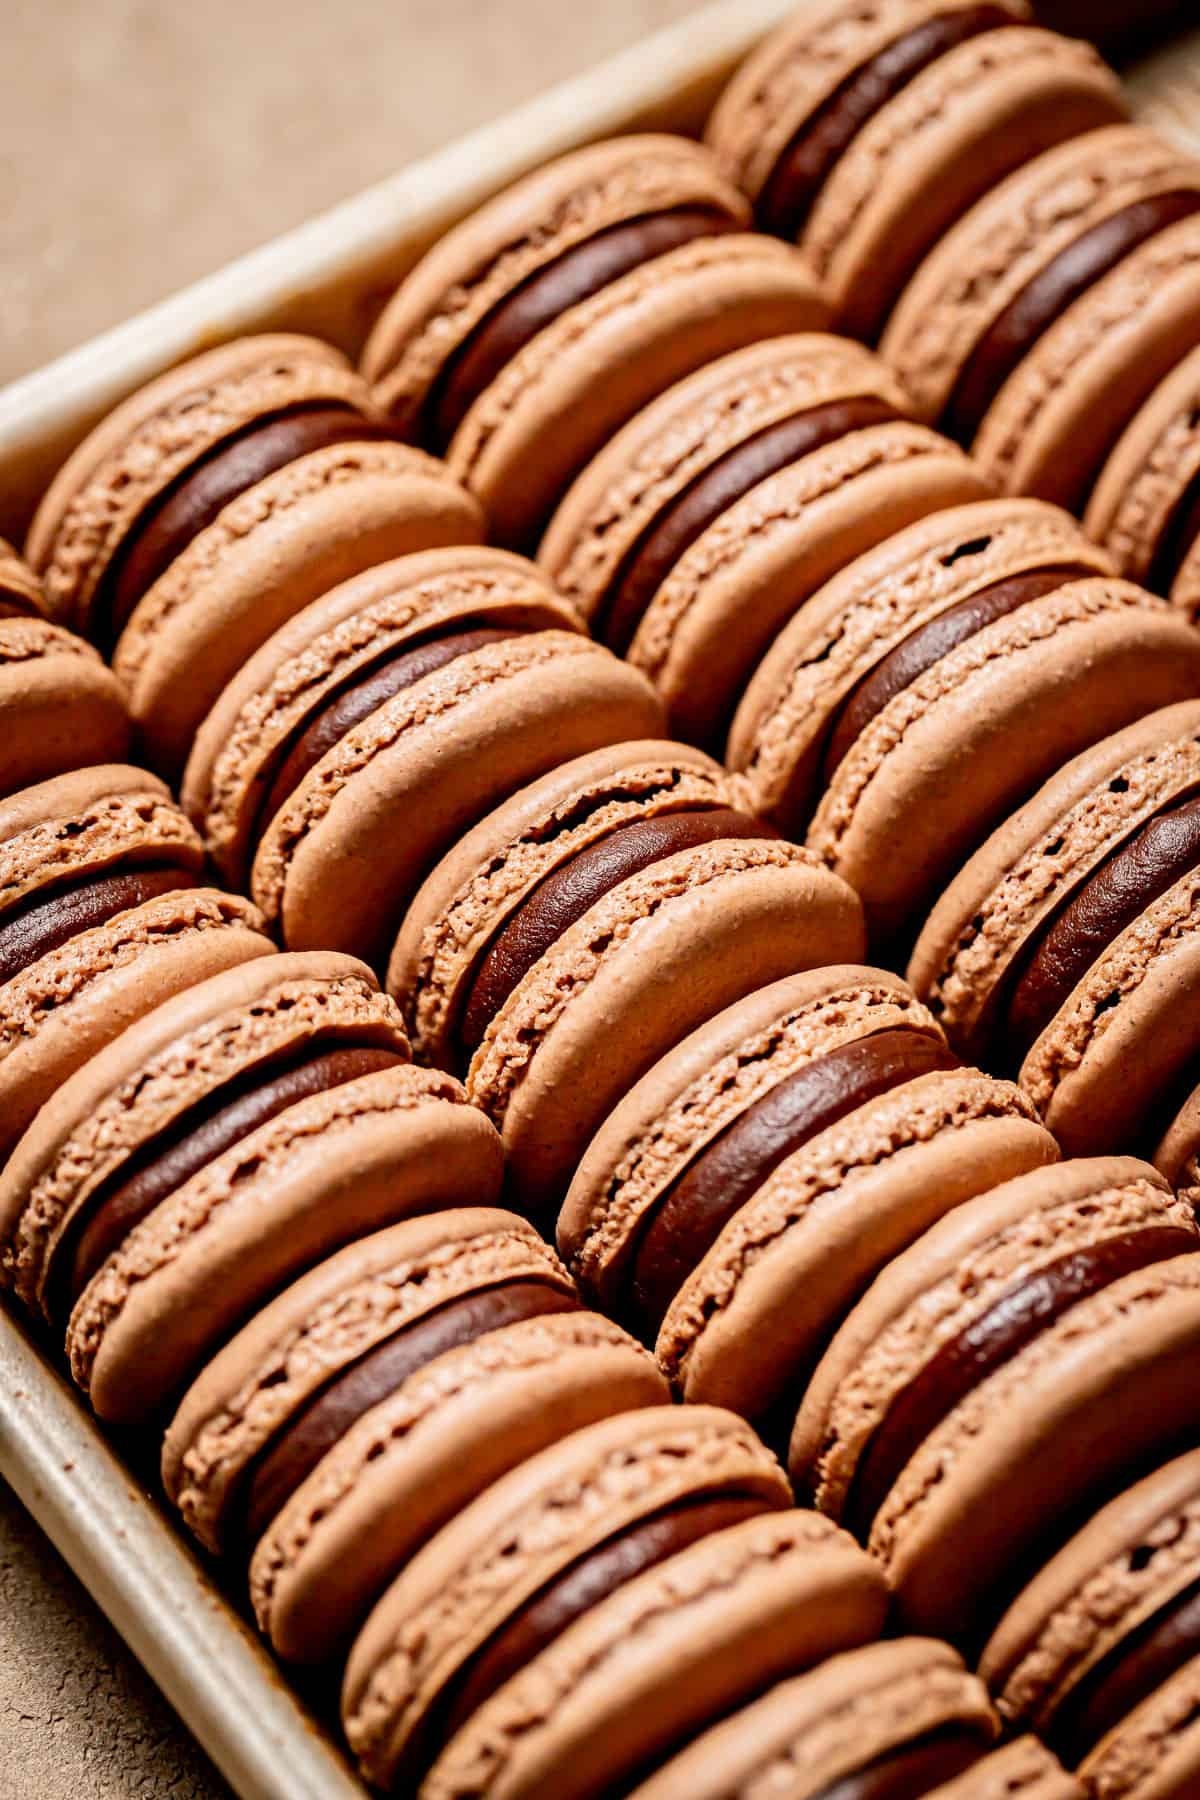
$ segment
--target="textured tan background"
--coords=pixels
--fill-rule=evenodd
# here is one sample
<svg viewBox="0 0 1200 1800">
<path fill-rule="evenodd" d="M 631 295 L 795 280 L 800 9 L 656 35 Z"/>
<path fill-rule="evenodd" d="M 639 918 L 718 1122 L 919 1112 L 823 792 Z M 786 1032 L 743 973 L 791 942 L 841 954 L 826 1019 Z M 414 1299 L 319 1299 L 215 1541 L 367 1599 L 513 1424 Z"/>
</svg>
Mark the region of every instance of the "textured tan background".
<svg viewBox="0 0 1200 1800">
<path fill-rule="evenodd" d="M 551 83 L 694 9 L 697 0 L 605 0 L 584 8 L 553 0 L 116 0 L 0 0 L 0 382 L 21 373 Z M 58 1559 L 0 1483 L 0 1800 L 207 1800 L 227 1792 Z"/>
</svg>

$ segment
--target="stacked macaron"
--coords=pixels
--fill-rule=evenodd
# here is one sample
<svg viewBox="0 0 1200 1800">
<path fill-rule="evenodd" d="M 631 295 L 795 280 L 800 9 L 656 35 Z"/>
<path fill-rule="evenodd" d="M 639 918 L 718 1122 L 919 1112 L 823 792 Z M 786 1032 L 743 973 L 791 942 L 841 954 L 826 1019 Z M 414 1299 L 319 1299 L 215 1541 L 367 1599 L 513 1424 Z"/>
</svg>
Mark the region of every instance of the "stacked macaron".
<svg viewBox="0 0 1200 1800">
<path fill-rule="evenodd" d="M 128 753 L 130 732 L 119 685 L 96 651 L 84 639 L 48 621 L 41 585 L 34 573 L 4 539 L 0 539 L 0 797 L 87 764 L 117 762 Z"/>
<path fill-rule="evenodd" d="M 557 160 L 499 195 L 442 238 L 404 279 L 370 336 L 361 367 L 397 431 L 447 459 L 451 469 L 484 504 L 496 542 L 528 550 L 570 479 L 626 420 L 668 386 L 723 354 L 772 336 L 823 326 L 829 310 L 807 265 L 794 251 L 749 232 L 750 208 L 709 152 L 683 138 L 645 134 L 598 144 Z"/>
</svg>

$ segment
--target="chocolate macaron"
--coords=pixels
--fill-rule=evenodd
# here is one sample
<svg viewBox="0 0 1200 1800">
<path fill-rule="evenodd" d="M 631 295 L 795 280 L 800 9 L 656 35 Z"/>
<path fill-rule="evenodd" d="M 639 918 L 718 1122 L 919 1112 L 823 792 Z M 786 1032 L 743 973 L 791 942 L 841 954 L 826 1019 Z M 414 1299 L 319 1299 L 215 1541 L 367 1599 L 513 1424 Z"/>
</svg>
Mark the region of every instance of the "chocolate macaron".
<svg viewBox="0 0 1200 1800">
<path fill-rule="evenodd" d="M 159 779 L 133 767 L 101 765 L 39 783 L 0 802 L 0 1162 L 6 1157 L 39 1108 L 74 1071 L 146 1012 L 207 975 L 271 952 L 261 917 L 250 902 L 203 887 L 204 853 L 196 834 Z"/>
<path fill-rule="evenodd" d="M 96 651 L 79 636 L 47 621 L 40 581 L 4 540 L 0 538 L 0 797 L 84 765 L 120 762 L 129 751 L 130 728 L 119 684 Z"/>
<path fill-rule="evenodd" d="M 868 339 L 876 336 L 904 283 L 942 234 L 991 187 L 1041 150 L 1126 116 L 1118 82 L 1092 49 L 1034 27 L 1025 0 L 818 0 L 768 37 L 730 82 L 709 122 L 707 136 L 723 166 L 751 198 L 761 227 L 800 245 L 827 290 L 842 329 Z"/>
<path fill-rule="evenodd" d="M 842 1318 L 884 1264 L 949 1209 L 996 1183 L 1057 1158 L 1057 1147 L 1014 1087 L 958 1065 L 932 1017 L 896 976 L 855 966 L 801 973 L 752 994 L 704 1025 L 650 1071 L 606 1121 L 581 1162 L 559 1222 L 560 1247 L 583 1286 L 657 1344 L 660 1360 L 685 1398 L 727 1405 L 788 1435 L 807 1370 Z"/>
<path fill-rule="evenodd" d="M 467 1090 L 503 1132 L 515 1205 L 553 1231 L 555 1214 L 579 1159 L 606 1114 L 652 1063 L 709 1016 L 764 983 L 801 969 L 862 954 L 862 921 L 856 896 L 812 857 L 742 810 L 729 776 L 701 752 L 670 743 L 639 742 L 595 752 L 541 778 L 483 820 L 435 869 L 410 909 L 392 959 L 389 981 L 411 1020 L 419 1055 L 467 1070 Z"/>
<path fill-rule="evenodd" d="M 441 239 L 404 281 L 379 321 L 363 355 L 363 370 L 399 431 L 447 458 L 451 468 L 482 501 L 498 542 L 528 549 L 572 477 L 619 427 L 669 385 L 721 355 L 764 338 L 825 325 L 829 311 L 807 266 L 794 252 L 750 234 L 748 205 L 705 149 L 677 136 L 639 135 L 596 144 L 557 160 L 506 190 Z"/>
<path fill-rule="evenodd" d="M 65 1330 L 73 1371 L 102 1416 L 118 1421 L 145 1417 L 160 1409 L 249 1313 L 299 1273 L 350 1240 L 412 1214 L 496 1198 L 502 1174 L 499 1142 L 454 1080 L 412 1067 L 400 1015 L 365 967 L 344 956 L 275 955 L 196 985 L 146 1016 L 66 1082 L 28 1130 L 1 1179 L 5 1270 L 25 1299 Z"/>
<path fill-rule="evenodd" d="M 427 1800 L 470 1794 L 579 1800 L 626 1789 L 643 1768 L 768 1684 L 878 1635 L 887 1605 L 883 1580 L 850 1539 L 827 1520 L 793 1510 L 782 1470 L 743 1423 L 715 1409 L 649 1408 L 576 1431 L 497 1482 L 417 1554 L 377 1605 L 352 1650 L 343 1691 L 343 1722 L 366 1777 L 391 1791 L 420 1791 Z"/>
<path fill-rule="evenodd" d="M 478 507 L 441 464 L 402 444 L 372 406 L 367 386 L 338 352 L 314 339 L 276 335 L 243 339 L 203 355 L 151 383 L 114 411 L 77 449 L 49 488 L 30 530 L 26 553 L 44 581 L 49 614 L 110 649 L 144 742 L 158 767 L 173 777 L 182 769 L 195 728 L 239 665 L 286 619 L 340 581 L 385 559 L 434 545 L 478 540 L 484 528 Z"/>
<path fill-rule="evenodd" d="M 782 626 L 826 580 L 881 539 L 938 509 L 983 497 L 988 487 L 975 467 L 943 438 L 907 421 L 908 400 L 883 363 L 851 341 L 812 333 L 767 341 L 725 358 L 677 385 L 635 418 L 588 466 L 558 509 L 539 550 L 539 563 L 602 639 L 649 675 L 665 700 L 673 732 L 687 740 L 718 746 L 755 663 Z"/>
<path fill-rule="evenodd" d="M 971 450 L 1004 491 L 1037 495 L 1081 512 L 1108 451 L 1155 386 L 1195 344 L 1200 311 L 1200 163 L 1150 130 L 1122 124 L 1072 140 L 1028 164 L 978 204 L 933 251 L 897 306 L 880 349 L 912 392 L 921 416 L 936 420 Z"/>
<path fill-rule="evenodd" d="M 168 1494 L 206 1547 L 250 1568 L 251 1593 L 260 1625 L 286 1660 L 327 1663 L 347 1641 L 412 1553 L 491 1482 L 556 1440 L 603 1417 L 668 1399 L 665 1384 L 648 1354 L 611 1323 L 583 1309 L 564 1267 L 530 1224 L 492 1208 L 470 1208 L 411 1219 L 350 1245 L 281 1294 L 224 1348 L 190 1388 L 165 1438 L 162 1473 Z"/>
<path fill-rule="evenodd" d="M 876 944 L 901 942 L 942 885 L 1009 810 L 1074 754 L 1135 718 L 1200 691 L 1200 637 L 1168 603 L 1106 573 L 1107 559 L 1064 512 L 1034 500 L 992 500 L 952 509 L 901 531 L 850 565 L 806 604 L 763 659 L 734 720 L 728 763 L 746 779 L 756 809 L 808 843 L 861 893 Z"/>
<path fill-rule="evenodd" d="M 883 1271 L 835 1336 L 803 1398 L 792 1437 L 790 1464 L 799 1489 L 855 1533 L 884 1564 L 904 1625 L 978 1648 L 1008 1602 L 1021 1570 L 1044 1560 L 1079 1519 L 1158 1455 L 1195 1433 L 1200 1410 L 1194 1374 L 1200 1329 L 1200 1233 L 1194 1213 L 1150 1166 L 1128 1158 L 1066 1162 L 1031 1172 L 953 1210 Z"/>
<path fill-rule="evenodd" d="M 736 1800 L 765 1794 L 788 1800 L 860 1800 L 902 1795 L 911 1800 L 936 1792 L 939 1800 L 1083 1800 L 1083 1790 L 1032 1737 L 994 1752 L 999 1723 L 984 1686 L 949 1646 L 925 1639 L 903 1638 L 850 1650 L 775 1688 L 703 1735 L 635 1790 L 630 1800 Z"/>
<path fill-rule="evenodd" d="M 1070 762 L 989 838 L 948 887 L 917 941 L 908 974 L 963 1053 L 1013 1070 L 1070 1155 L 1140 1148 L 1155 1159 L 1176 1180 L 1190 1152 L 1187 1108 L 1173 1127 L 1172 1114 L 1196 1085 L 1200 1032 L 1200 952 L 1195 923 L 1200 860 L 1195 821 L 1200 770 L 1200 702 L 1166 707 L 1103 741 Z"/>
<path fill-rule="evenodd" d="M 1193 1450 L 1156 1470 L 1098 1512 L 1036 1576 L 1009 1609 L 986 1647 L 979 1667 L 1006 1719 L 1039 1730 L 1102 1800 L 1186 1800 L 1200 1785 L 1200 1454 Z"/>
</svg>

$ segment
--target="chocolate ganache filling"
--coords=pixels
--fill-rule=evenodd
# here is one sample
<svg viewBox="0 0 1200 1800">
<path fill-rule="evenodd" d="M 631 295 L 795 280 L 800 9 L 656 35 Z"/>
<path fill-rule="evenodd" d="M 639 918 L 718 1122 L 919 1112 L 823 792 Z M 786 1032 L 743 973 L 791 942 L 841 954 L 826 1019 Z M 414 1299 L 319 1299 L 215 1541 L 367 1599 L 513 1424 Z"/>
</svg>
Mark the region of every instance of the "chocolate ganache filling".
<svg viewBox="0 0 1200 1800">
<path fill-rule="evenodd" d="M 793 242 L 800 237 L 826 180 L 860 131 L 919 74 L 948 52 L 975 36 L 1021 22 L 1006 8 L 992 3 L 952 11 L 928 20 L 887 45 L 870 60 L 852 71 L 806 120 L 781 155 L 758 201 L 758 218 L 763 229 Z"/>
<path fill-rule="evenodd" d="M 1200 1652 L 1200 1581 L 1195 1581 L 1139 1625 L 1110 1649 L 1068 1694 L 1044 1733 L 1049 1744 L 1072 1769 L 1119 1723 Z"/>
<path fill-rule="evenodd" d="M 1192 478 L 1172 510 L 1157 545 L 1147 583 L 1152 592 L 1169 597 L 1186 561 L 1200 538 L 1200 470 Z M 1200 409 L 1196 409 L 1195 424 L 1200 427 Z"/>
<path fill-rule="evenodd" d="M 0 919 L 0 984 L 11 980 L 38 960 L 83 933 L 99 927 L 122 914 L 163 895 L 197 886 L 196 872 L 181 867 L 148 865 L 88 875 L 36 891 Z"/>
<path fill-rule="evenodd" d="M 872 1762 L 868 1767 L 839 1779 L 821 1790 L 814 1800 L 918 1800 L 970 1770 L 985 1757 L 991 1744 L 982 1726 L 973 1731 L 965 1725 L 953 1725 L 931 1733 Z"/>
</svg>

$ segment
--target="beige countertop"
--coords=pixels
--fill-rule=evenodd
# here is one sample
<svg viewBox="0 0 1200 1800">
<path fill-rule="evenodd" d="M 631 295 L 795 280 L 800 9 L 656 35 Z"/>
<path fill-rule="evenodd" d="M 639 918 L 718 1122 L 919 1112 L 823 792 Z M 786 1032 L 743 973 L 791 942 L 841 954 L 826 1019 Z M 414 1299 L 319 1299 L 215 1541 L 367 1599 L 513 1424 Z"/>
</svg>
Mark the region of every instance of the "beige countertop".
<svg viewBox="0 0 1200 1800">
<path fill-rule="evenodd" d="M 6 0 L 0 76 L 0 382 L 12 378 L 550 84 L 695 9 L 699 0 L 611 0 L 583 9 L 552 0 L 288 0 L 78 0 Z M 224 1800 L 228 1792 L 73 1578 L 0 1482 L 0 1800 Z"/>
</svg>

